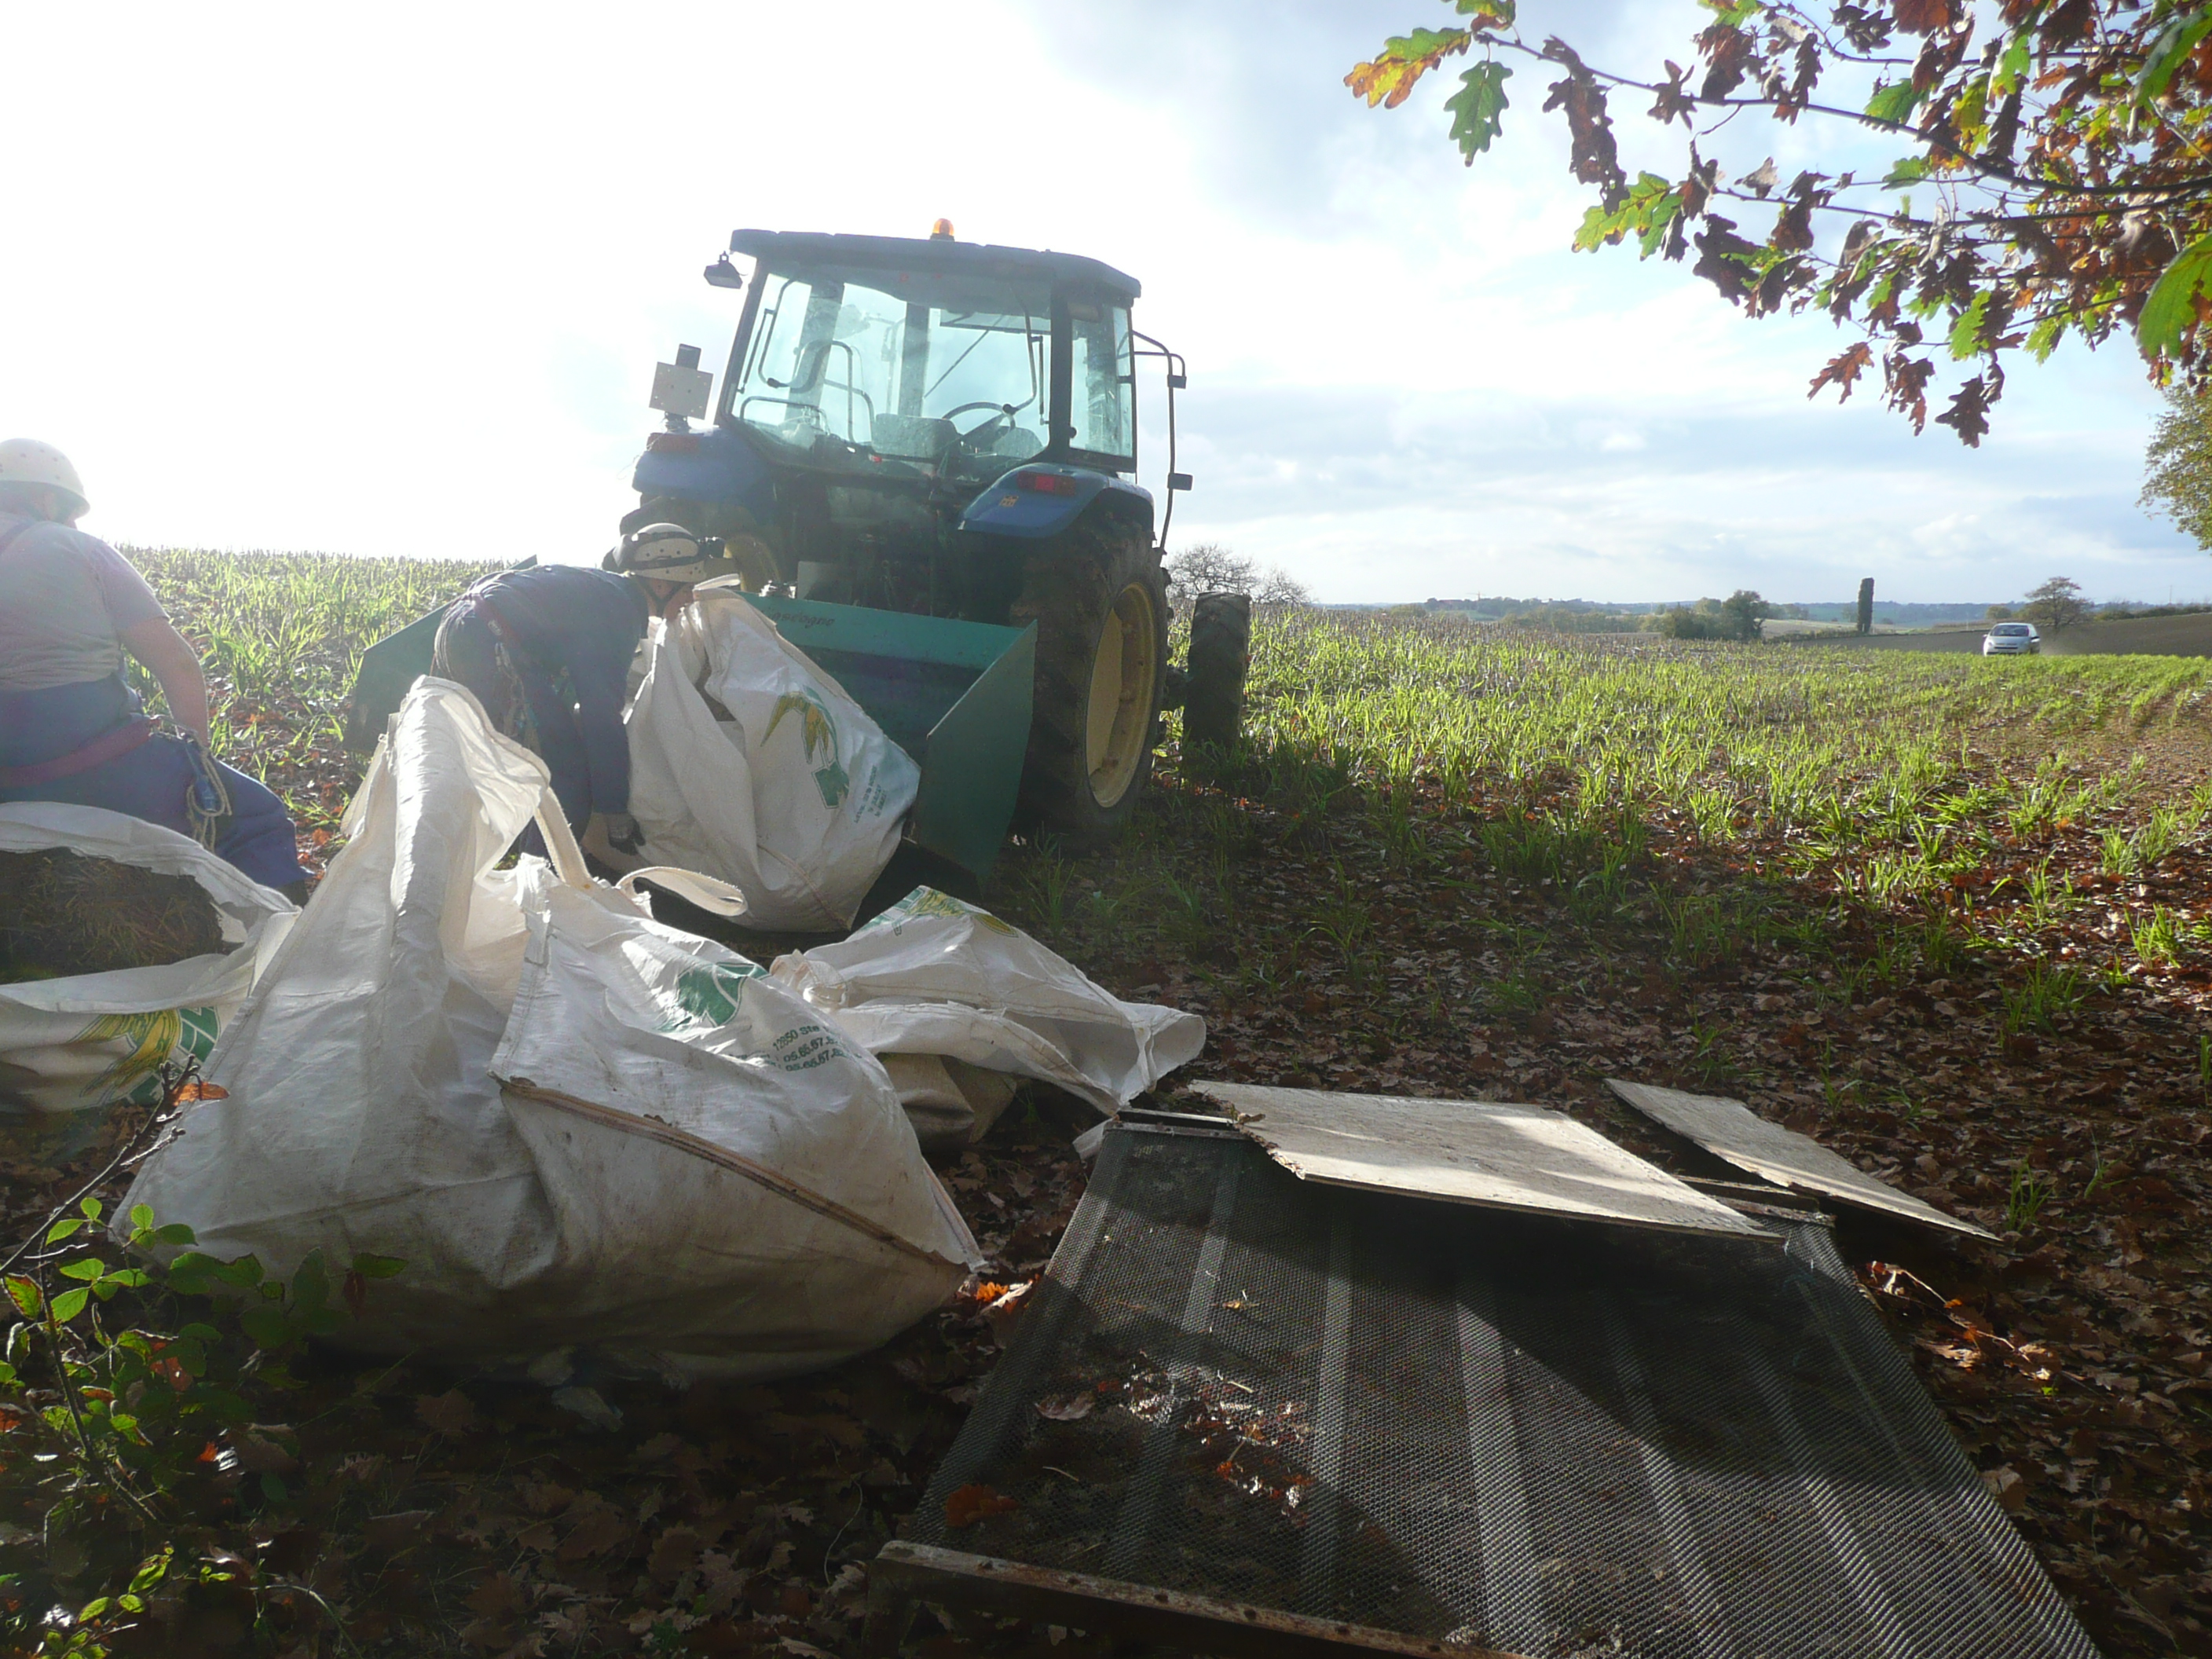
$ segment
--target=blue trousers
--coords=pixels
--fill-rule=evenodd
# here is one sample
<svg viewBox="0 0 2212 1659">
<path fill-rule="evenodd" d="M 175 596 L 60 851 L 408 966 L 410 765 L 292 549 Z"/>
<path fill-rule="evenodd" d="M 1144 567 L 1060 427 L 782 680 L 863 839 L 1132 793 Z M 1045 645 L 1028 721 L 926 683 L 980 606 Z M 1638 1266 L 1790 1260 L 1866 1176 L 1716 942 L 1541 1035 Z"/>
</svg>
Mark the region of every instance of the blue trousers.
<svg viewBox="0 0 2212 1659">
<path fill-rule="evenodd" d="M 0 801 L 46 801 L 94 806 L 139 817 L 189 836 L 191 830 L 185 804 L 192 775 L 189 750 L 181 739 L 156 734 L 137 748 L 84 771 L 43 784 L 0 790 Z M 118 677 L 28 691 L 0 691 L 0 766 L 33 766 L 65 755 L 140 712 L 140 701 Z M 219 765 L 234 813 L 213 850 L 256 882 L 278 890 L 306 879 L 297 859 L 294 828 L 281 799 L 260 782 L 228 766 Z"/>
</svg>

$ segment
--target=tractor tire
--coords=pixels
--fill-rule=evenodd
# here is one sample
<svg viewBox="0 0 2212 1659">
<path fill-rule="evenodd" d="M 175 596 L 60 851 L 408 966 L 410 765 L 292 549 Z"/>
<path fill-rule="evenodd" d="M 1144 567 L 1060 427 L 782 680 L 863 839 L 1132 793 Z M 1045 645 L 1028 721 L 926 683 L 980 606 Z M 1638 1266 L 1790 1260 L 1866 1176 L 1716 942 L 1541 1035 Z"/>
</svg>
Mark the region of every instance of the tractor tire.
<svg viewBox="0 0 2212 1659">
<path fill-rule="evenodd" d="M 1213 592 L 1202 595 L 1196 600 L 1193 614 L 1183 708 L 1182 746 L 1187 755 L 1207 748 L 1225 754 L 1237 747 L 1242 723 L 1251 641 L 1251 599 L 1240 592 Z"/>
<path fill-rule="evenodd" d="M 1084 845 L 1101 845 L 1115 836 L 1132 816 L 1151 769 L 1152 743 L 1165 675 L 1169 611 L 1159 557 L 1143 530 L 1109 520 L 1081 525 L 1025 561 L 1023 590 L 1010 611 L 1012 625 L 1037 624 L 1032 721 L 1018 812 L 1025 825 L 1060 834 Z"/>
</svg>

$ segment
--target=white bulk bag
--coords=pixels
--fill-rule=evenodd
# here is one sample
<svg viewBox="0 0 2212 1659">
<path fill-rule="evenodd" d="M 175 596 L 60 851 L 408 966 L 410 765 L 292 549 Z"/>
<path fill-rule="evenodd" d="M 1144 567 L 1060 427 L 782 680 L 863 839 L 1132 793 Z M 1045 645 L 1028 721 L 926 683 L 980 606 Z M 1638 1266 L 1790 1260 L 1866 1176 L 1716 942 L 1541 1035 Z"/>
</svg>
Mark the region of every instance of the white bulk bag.
<svg viewBox="0 0 2212 1659">
<path fill-rule="evenodd" d="M 228 951 L 157 966 L 0 985 L 0 1103 L 41 1113 L 58 1113 L 155 1097 L 160 1067 L 208 1055 L 221 1028 L 234 1017 L 298 911 L 283 894 L 258 884 L 193 839 L 150 822 L 100 808 L 58 803 L 24 802 L 0 805 L 0 851 L 20 853 L 59 848 L 194 880 L 214 902 Z"/>
<path fill-rule="evenodd" d="M 586 876 L 538 757 L 493 732 L 465 689 L 428 677 L 410 694 L 362 788 L 353 838 L 206 1070 L 228 1097 L 201 1103 L 143 1169 L 129 1200 L 195 1228 L 200 1248 L 223 1257 L 250 1251 L 280 1273 L 319 1247 L 335 1262 L 366 1250 L 406 1262 L 340 1337 L 374 1349 L 515 1358 L 582 1342 L 650 1351 L 702 1372 L 763 1378 L 830 1363 L 881 1341 L 950 1295 L 976 1250 L 922 1159 L 883 1069 L 738 956 L 652 921 L 639 899 Z M 493 867 L 534 815 L 554 860 Z"/>
<path fill-rule="evenodd" d="M 745 894 L 750 923 L 765 929 L 843 930 L 896 848 L 919 786 L 919 769 L 830 676 L 795 647 L 727 580 L 703 585 L 674 623 L 654 623 L 647 643 L 646 675 L 626 716 L 631 762 L 630 810 L 645 836 L 643 859 L 701 870 L 732 883 Z"/>
<path fill-rule="evenodd" d="M 1122 1002 L 1012 924 L 933 889 L 921 886 L 843 941 L 777 958 L 771 971 L 877 1055 L 930 1055 L 982 1069 L 1049 1082 L 1109 1115 L 1202 1050 L 1206 1028 L 1200 1016 L 1163 1006 Z M 978 1138 L 990 1125 L 972 1089 L 959 1088 L 979 1108 L 967 1138 Z"/>
</svg>

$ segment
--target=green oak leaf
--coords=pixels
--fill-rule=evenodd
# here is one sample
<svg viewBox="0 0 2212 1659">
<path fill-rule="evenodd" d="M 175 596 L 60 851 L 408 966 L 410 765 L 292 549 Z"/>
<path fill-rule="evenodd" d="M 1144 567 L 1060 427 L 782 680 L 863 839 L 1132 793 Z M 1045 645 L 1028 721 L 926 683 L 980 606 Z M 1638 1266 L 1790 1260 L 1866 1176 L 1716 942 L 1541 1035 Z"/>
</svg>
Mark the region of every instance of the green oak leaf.
<svg viewBox="0 0 2212 1659">
<path fill-rule="evenodd" d="M 2206 235 L 2187 245 L 2171 260 L 2146 301 L 2136 323 L 2139 347 L 2145 356 L 2179 356 L 2185 331 L 2196 319 L 2196 297 L 2212 277 L 2212 235 Z"/>
<path fill-rule="evenodd" d="M 1504 85 L 1513 71 L 1504 64 L 1489 60 L 1471 68 L 1462 75 L 1461 89 L 1446 100 L 1445 107 L 1454 114 L 1449 135 L 1470 165 L 1475 155 L 1487 150 L 1492 140 L 1502 132 L 1502 114 L 1509 106 Z"/>
</svg>

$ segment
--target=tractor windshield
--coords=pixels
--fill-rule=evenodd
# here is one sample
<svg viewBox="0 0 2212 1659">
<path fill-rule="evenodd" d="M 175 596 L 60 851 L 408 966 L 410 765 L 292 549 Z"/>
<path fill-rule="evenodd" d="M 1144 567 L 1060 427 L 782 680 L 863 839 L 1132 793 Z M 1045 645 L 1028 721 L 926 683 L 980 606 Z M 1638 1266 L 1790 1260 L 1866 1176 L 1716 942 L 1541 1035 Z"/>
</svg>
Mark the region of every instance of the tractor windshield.
<svg viewBox="0 0 2212 1659">
<path fill-rule="evenodd" d="M 763 272 L 761 306 L 730 403 L 733 416 L 779 443 L 813 452 L 825 437 L 884 457 L 915 461 L 951 471 L 990 472 L 1033 456 L 1046 447 L 1050 295 L 1046 287 L 878 270 L 864 271 Z"/>
</svg>

